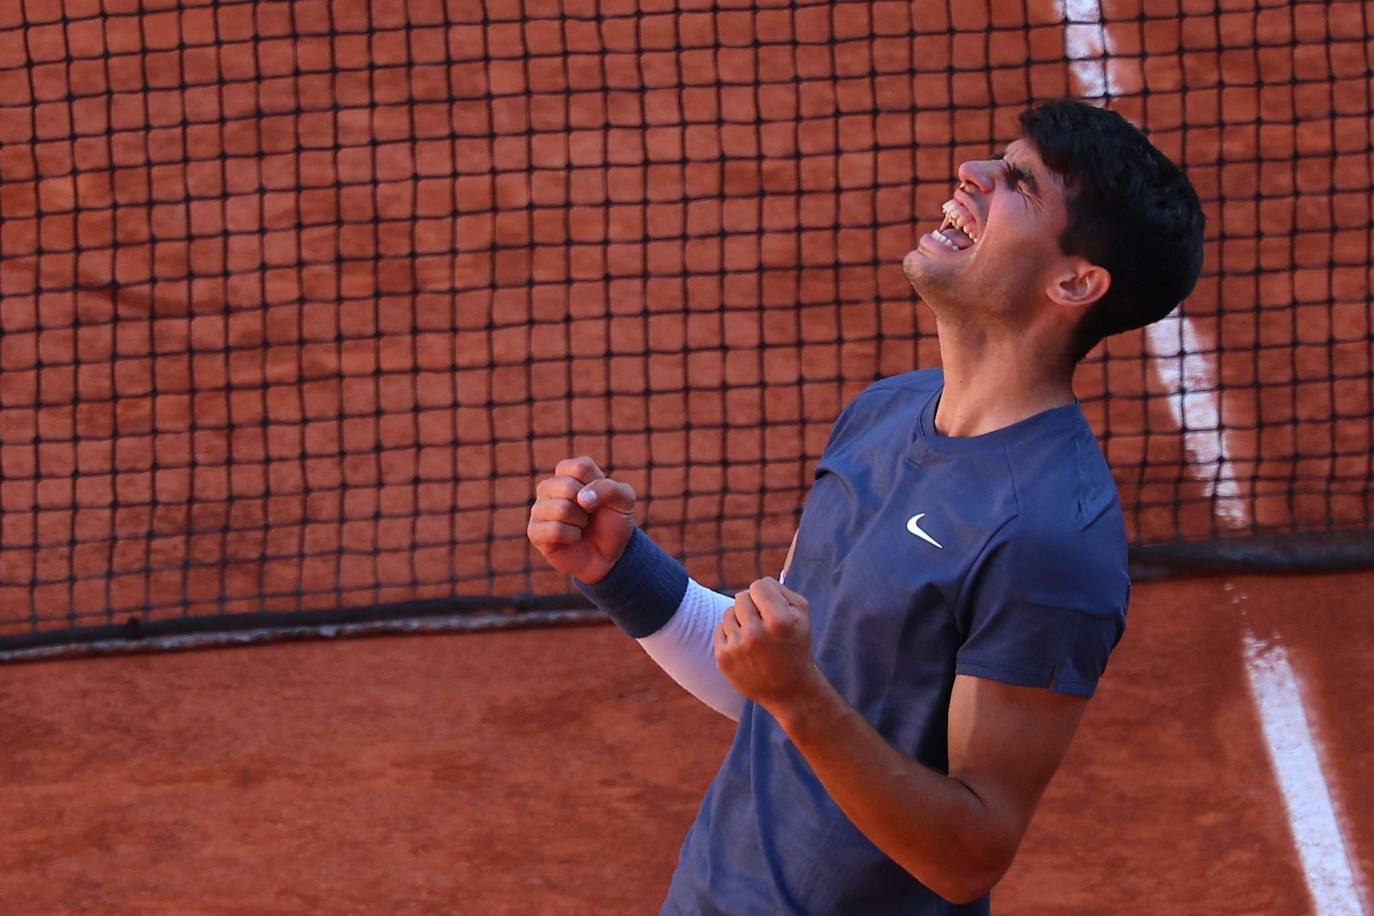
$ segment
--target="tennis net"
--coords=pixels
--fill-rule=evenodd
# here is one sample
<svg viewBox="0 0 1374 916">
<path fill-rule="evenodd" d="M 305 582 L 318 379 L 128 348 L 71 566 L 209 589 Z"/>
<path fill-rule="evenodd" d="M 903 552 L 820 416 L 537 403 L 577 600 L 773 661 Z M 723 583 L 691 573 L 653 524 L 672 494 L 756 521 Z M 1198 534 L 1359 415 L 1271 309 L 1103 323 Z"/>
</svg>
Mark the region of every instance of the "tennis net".
<svg viewBox="0 0 1374 916">
<path fill-rule="evenodd" d="M 897 267 L 920 230 L 936 221 L 958 164 L 1015 138 L 1017 113 L 1035 100 L 1073 93 L 1122 110 L 1191 174 L 1209 215 L 1205 274 L 1188 303 L 1150 331 L 1110 339 L 1079 370 L 1079 395 L 1113 465 L 1140 567 L 1257 559 L 1298 566 L 1368 559 L 1374 426 L 1371 368 L 1371 53 L 1368 5 L 1360 2 L 889 2 L 793 3 L 770 0 L 282 0 L 71 0 L 0 7 L 0 649 L 130 634 L 347 621 L 458 609 L 536 619 L 541 609 L 571 606 L 567 581 L 543 568 L 523 538 L 534 481 L 564 456 L 589 453 L 642 494 L 641 522 L 704 583 L 731 586 L 779 569 L 833 417 L 873 378 L 939 363 L 933 326 Z"/>
</svg>

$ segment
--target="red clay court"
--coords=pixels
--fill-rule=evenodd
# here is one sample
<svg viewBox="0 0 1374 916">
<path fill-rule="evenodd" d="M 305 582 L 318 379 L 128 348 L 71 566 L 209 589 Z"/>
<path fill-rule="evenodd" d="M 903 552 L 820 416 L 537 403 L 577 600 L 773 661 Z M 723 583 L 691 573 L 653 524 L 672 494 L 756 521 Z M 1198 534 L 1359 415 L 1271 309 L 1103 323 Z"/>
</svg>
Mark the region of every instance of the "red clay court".
<svg viewBox="0 0 1374 916">
<path fill-rule="evenodd" d="M 685 693 L 614 627 L 597 626 L 476 634 L 405 636 L 51 662 L 10 668 L 3 679 L 4 781 L 0 892 L 24 912 L 292 913 L 305 912 L 556 914 L 657 912 L 683 837 L 731 739 L 732 725 Z M 1374 874 L 1374 809 L 1367 796 L 1374 764 L 1374 715 L 1360 699 L 1374 689 L 1368 642 L 1370 574 L 1199 578 L 1137 586 L 1129 630 L 1008 876 L 993 894 L 994 912 L 1013 914 L 1351 913 L 1336 859 L 1316 861 L 1321 907 L 1314 904 L 1281 786 L 1270 760 L 1241 643 L 1247 631 L 1285 649 L 1299 678 L 1354 874 Z"/>
<path fill-rule="evenodd" d="M 1138 575 L 1128 635 L 994 905 L 1005 913 L 1366 913 L 1374 867 L 1374 719 L 1369 711 L 1374 499 L 1374 132 L 1368 0 L 915 3 L 652 0 L 26 1 L 0 12 L 0 652 L 32 662 L 2 669 L 3 895 L 23 912 L 653 912 L 731 731 L 607 626 L 440 633 L 96 657 L 107 650 L 265 641 L 323 632 L 471 630 L 587 620 L 562 578 L 541 568 L 523 537 L 534 480 L 567 454 L 591 453 L 645 496 L 640 522 L 704 583 L 731 587 L 779 569 L 833 417 L 874 377 L 939 363 L 932 323 L 896 266 L 920 230 L 936 221 L 957 165 L 1014 139 L 1016 114 L 1034 100 L 1072 93 L 1120 109 L 1190 173 L 1209 213 L 1207 259 L 1200 287 L 1171 319 L 1098 348 L 1079 372 L 1078 392 L 1118 478 Z"/>
</svg>

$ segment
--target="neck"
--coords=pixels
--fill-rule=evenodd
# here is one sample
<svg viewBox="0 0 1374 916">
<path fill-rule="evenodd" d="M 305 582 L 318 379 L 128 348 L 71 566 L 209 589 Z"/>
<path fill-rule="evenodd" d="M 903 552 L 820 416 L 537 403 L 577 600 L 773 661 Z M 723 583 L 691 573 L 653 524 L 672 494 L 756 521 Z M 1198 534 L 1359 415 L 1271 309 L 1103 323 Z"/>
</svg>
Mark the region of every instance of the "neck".
<svg viewBox="0 0 1374 916">
<path fill-rule="evenodd" d="M 956 324 L 936 320 L 944 374 L 944 386 L 935 419 L 936 430 L 945 436 L 962 437 L 982 435 L 1011 425 L 1043 411 L 1073 403 L 1072 369 L 1043 358 L 1050 341 L 1038 341 L 1033 333 L 1024 333 L 1014 339 L 1007 336 L 992 337 Z"/>
</svg>

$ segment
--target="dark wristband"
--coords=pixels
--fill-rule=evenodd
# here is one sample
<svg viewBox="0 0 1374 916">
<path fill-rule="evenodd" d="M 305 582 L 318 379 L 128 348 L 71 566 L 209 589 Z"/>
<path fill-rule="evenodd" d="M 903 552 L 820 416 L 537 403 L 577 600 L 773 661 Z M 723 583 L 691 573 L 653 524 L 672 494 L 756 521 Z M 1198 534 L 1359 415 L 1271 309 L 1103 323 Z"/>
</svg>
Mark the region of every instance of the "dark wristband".
<svg viewBox="0 0 1374 916">
<path fill-rule="evenodd" d="M 690 577 L 682 566 L 636 526 L 623 554 L 607 576 L 592 585 L 574 578 L 575 586 L 632 638 L 643 638 L 657 631 L 670 620 L 681 603 Z"/>
</svg>

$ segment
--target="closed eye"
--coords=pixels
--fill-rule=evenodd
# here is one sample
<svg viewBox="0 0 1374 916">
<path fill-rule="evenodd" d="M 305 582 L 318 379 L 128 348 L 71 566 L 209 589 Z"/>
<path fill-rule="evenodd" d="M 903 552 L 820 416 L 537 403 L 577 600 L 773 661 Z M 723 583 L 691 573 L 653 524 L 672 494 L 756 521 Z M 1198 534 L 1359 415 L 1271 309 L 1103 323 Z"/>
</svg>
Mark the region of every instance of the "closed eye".
<svg viewBox="0 0 1374 916">
<path fill-rule="evenodd" d="M 1037 183 L 1033 174 L 1023 166 L 1006 160 L 1004 150 L 993 155 L 993 159 L 1001 162 L 1010 181 L 1015 185 L 1027 188 L 1034 194 L 1037 190 Z"/>
</svg>

